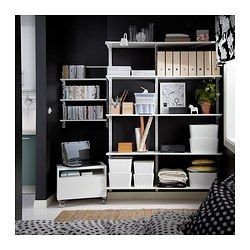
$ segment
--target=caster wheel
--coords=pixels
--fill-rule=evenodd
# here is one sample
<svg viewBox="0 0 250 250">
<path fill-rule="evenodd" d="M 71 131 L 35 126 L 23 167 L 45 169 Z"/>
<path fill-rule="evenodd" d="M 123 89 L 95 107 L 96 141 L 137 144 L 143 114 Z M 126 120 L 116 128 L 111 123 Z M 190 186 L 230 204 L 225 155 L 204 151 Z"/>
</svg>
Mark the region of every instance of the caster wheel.
<svg viewBox="0 0 250 250">
<path fill-rule="evenodd" d="M 106 202 L 107 198 L 105 197 L 103 198 L 102 199 L 102 204 L 106 204 Z"/>
<path fill-rule="evenodd" d="M 59 205 L 60 207 L 64 207 L 65 205 L 65 201 L 59 201 Z"/>
</svg>

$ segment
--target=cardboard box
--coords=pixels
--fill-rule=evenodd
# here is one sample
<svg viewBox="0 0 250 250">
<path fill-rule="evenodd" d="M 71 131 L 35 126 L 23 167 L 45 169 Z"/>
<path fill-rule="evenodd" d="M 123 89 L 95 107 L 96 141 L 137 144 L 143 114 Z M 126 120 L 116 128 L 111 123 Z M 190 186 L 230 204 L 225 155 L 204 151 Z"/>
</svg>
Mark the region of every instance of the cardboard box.
<svg viewBox="0 0 250 250">
<path fill-rule="evenodd" d="M 133 110 L 134 103 L 132 102 L 123 102 L 122 105 L 122 114 L 132 114 L 134 113 Z"/>
<path fill-rule="evenodd" d="M 118 152 L 121 153 L 132 152 L 133 148 L 133 146 L 132 142 L 122 142 L 118 143 Z"/>
</svg>

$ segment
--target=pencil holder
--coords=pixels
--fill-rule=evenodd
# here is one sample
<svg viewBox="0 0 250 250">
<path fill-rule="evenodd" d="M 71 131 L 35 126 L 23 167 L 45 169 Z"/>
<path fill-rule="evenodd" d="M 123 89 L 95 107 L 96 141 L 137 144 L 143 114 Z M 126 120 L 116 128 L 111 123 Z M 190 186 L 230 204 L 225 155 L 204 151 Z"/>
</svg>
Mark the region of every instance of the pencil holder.
<svg viewBox="0 0 250 250">
<path fill-rule="evenodd" d="M 133 102 L 123 102 L 122 105 L 122 114 L 133 114 L 134 113 L 133 110 L 133 105 L 134 107 Z"/>
<path fill-rule="evenodd" d="M 120 104 L 118 104 L 114 107 L 112 104 L 110 107 L 110 113 L 113 114 L 120 114 L 120 108 L 121 108 Z"/>
</svg>

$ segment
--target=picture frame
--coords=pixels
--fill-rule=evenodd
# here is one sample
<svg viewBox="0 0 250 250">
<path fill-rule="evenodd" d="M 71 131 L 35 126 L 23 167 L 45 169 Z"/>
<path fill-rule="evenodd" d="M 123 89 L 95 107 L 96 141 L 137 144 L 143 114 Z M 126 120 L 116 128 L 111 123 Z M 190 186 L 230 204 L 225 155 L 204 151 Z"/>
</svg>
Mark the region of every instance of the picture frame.
<svg viewBox="0 0 250 250">
<path fill-rule="evenodd" d="M 160 114 L 169 114 L 169 107 L 186 107 L 186 93 L 185 82 L 161 82 L 160 85 Z"/>
</svg>

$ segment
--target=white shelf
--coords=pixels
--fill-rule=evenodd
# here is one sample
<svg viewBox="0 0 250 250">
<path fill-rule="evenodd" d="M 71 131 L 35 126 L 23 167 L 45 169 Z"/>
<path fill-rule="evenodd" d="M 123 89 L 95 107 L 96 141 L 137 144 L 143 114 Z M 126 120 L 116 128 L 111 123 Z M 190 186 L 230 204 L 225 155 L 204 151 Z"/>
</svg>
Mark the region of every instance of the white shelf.
<svg viewBox="0 0 250 250">
<path fill-rule="evenodd" d="M 165 117 L 219 117 L 223 115 L 221 114 L 108 114 L 106 115 L 109 119 L 109 117 L 138 117 L 142 116 Z"/>
<path fill-rule="evenodd" d="M 150 155 L 174 155 L 178 156 L 185 155 L 192 155 L 197 156 L 195 155 L 206 156 L 218 156 L 223 154 L 221 153 L 202 153 L 204 154 L 198 153 L 185 152 L 183 153 L 171 153 L 156 151 L 139 152 L 137 151 L 125 153 L 120 153 L 116 151 L 112 151 L 114 152 L 107 152 L 106 155 L 111 156 L 132 156 L 143 155 L 141 156 Z"/>
<path fill-rule="evenodd" d="M 82 102 L 97 101 L 107 101 L 107 99 L 60 99 L 61 102 L 79 102 L 77 101 Z"/>
<path fill-rule="evenodd" d="M 109 78 L 115 80 L 149 80 L 153 79 L 164 80 L 196 80 L 209 79 L 213 78 L 214 79 L 219 79 L 223 76 L 222 75 L 218 75 L 194 76 L 117 76 L 107 75 L 106 78 L 109 79 Z"/>
<path fill-rule="evenodd" d="M 87 119 L 83 120 L 59 120 L 62 122 L 102 122 L 107 120 L 105 119 L 94 119 L 90 120 Z"/>
<path fill-rule="evenodd" d="M 199 188 L 189 187 L 189 186 L 181 188 L 177 187 L 159 187 L 155 186 L 151 187 L 136 187 L 133 186 L 129 187 L 116 187 L 118 188 L 110 187 L 105 188 L 108 190 L 167 190 L 165 191 L 172 190 L 179 190 L 177 191 L 184 190 L 182 191 L 191 190 L 200 190 L 207 191 L 210 189 L 204 188 Z"/>
<path fill-rule="evenodd" d="M 198 47 L 211 46 L 215 46 L 215 41 L 201 42 L 194 41 L 188 42 L 128 42 L 128 46 L 122 46 L 120 45 L 120 41 L 106 41 L 105 43 L 108 48 L 118 48 L 122 49 L 131 48 L 149 48 L 166 47 L 164 48 L 171 47 L 182 47 L 189 48 Z"/>
<path fill-rule="evenodd" d="M 63 82 L 70 81 L 105 81 L 108 79 L 104 78 L 82 78 L 80 79 L 59 79 Z"/>
</svg>

